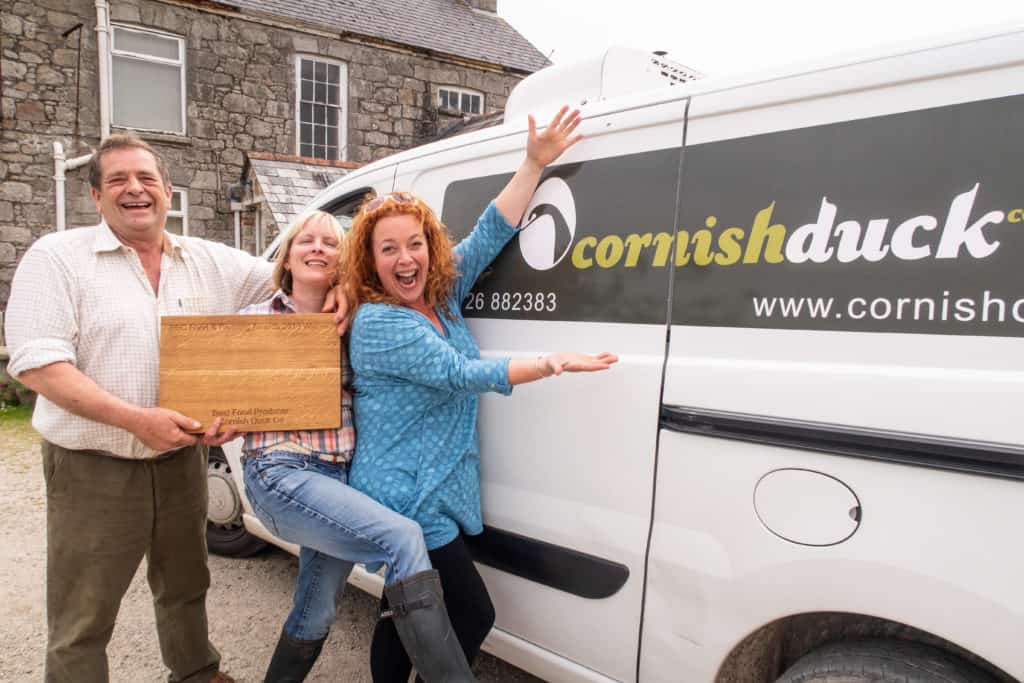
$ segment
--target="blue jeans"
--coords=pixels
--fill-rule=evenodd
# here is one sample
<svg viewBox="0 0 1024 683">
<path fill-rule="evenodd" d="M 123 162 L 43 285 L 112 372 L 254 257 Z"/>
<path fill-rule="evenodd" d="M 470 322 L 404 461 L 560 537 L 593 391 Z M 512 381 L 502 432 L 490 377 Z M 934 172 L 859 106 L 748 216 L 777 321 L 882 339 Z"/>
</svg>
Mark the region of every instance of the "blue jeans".
<svg viewBox="0 0 1024 683">
<path fill-rule="evenodd" d="M 270 449 L 243 458 L 244 481 L 247 496 L 257 516 L 269 530 L 282 539 L 300 545 L 300 565 L 293 605 L 284 627 L 285 632 L 295 640 L 316 640 L 326 637 L 335 618 L 336 604 L 354 563 L 387 564 L 385 583 L 390 584 L 431 568 L 421 529 L 417 523 L 393 511 L 347 485 L 348 465 L 323 461 L 313 456 Z"/>
</svg>

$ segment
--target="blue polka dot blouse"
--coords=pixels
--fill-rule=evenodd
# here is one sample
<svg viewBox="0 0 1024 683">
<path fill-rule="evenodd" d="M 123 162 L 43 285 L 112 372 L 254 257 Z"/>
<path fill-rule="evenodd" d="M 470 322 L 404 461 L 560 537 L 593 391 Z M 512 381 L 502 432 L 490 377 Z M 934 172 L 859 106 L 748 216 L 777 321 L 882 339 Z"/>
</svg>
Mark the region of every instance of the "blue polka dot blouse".
<svg viewBox="0 0 1024 683">
<path fill-rule="evenodd" d="M 455 319 L 451 320 L 438 313 L 445 332 L 443 336 L 424 315 L 404 307 L 387 304 L 363 304 L 354 317 L 350 342 L 350 359 L 355 372 L 354 401 L 357 447 L 350 474 L 351 485 L 421 525 L 428 550 L 450 543 L 461 532 L 471 535 L 482 532 L 479 468 L 480 458 L 477 428 L 478 394 L 489 390 L 509 395 L 508 358 L 481 360 L 479 349 L 461 314 L 461 303 L 478 277 L 516 232 L 491 202 L 471 234 L 454 248 L 459 274 L 447 303 Z"/>
</svg>

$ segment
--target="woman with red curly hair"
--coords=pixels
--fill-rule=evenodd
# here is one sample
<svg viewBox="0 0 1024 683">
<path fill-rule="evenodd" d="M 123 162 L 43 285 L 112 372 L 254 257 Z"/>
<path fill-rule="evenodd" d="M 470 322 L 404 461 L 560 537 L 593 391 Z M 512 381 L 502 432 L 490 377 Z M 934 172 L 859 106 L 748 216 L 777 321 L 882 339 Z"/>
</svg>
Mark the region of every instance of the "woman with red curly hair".
<svg viewBox="0 0 1024 683">
<path fill-rule="evenodd" d="M 477 278 L 513 236 L 545 167 L 582 137 L 574 133 L 581 120 L 578 112 L 563 107 L 541 132 L 530 116 L 526 160 L 482 215 L 472 233 L 453 248 L 444 225 L 424 202 L 409 193 L 395 192 L 367 201 L 352 226 L 344 272 L 356 310 L 350 338 L 350 356 L 355 375 L 354 413 L 359 438 L 350 481 L 354 487 L 421 525 L 434 572 L 421 574 L 421 580 L 386 587 L 381 618 L 370 650 L 374 681 L 406 681 L 412 664 L 421 674 L 425 669 L 415 652 L 411 664 L 401 644 L 417 628 L 428 632 L 449 627 L 442 617 L 445 605 L 467 661 L 472 663 L 494 621 L 494 608 L 461 536 L 479 534 L 483 530 L 480 506 L 479 453 L 476 426 L 478 393 L 489 391 L 507 394 L 517 385 L 568 372 L 605 370 L 618 359 L 612 354 L 558 353 L 532 359 L 481 359 L 479 349 L 461 314 L 460 304 Z"/>
</svg>

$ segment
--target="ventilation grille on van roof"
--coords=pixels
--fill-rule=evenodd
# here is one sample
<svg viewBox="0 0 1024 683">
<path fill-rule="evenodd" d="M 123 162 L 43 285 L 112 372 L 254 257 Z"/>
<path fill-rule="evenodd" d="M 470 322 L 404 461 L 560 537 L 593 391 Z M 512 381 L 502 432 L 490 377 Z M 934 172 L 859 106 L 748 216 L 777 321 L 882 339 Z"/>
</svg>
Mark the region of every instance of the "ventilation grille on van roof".
<svg viewBox="0 0 1024 683">
<path fill-rule="evenodd" d="M 660 76 L 664 78 L 673 85 L 680 84 L 698 79 L 703 75 L 683 65 L 667 60 L 662 54 L 656 53 L 650 57 L 650 63 L 655 69 Z"/>
<path fill-rule="evenodd" d="M 506 103 L 504 120 L 525 123 L 527 114 L 533 113 L 538 121 L 546 120 L 563 104 L 578 106 L 599 101 L 610 100 L 627 95 L 661 88 L 694 80 L 701 77 L 700 73 L 657 54 L 629 48 L 610 47 L 603 54 L 580 62 L 550 66 L 527 77 L 514 88 Z"/>
</svg>

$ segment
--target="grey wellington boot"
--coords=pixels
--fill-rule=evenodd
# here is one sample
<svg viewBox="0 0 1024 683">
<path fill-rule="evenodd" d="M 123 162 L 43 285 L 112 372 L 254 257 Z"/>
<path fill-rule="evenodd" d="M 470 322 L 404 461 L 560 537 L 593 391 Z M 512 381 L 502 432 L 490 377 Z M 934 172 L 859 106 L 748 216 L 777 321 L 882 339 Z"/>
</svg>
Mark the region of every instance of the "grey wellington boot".
<svg viewBox="0 0 1024 683">
<path fill-rule="evenodd" d="M 419 676 L 427 683 L 474 683 L 475 679 L 467 663 L 461 646 L 450 622 L 443 599 L 443 592 L 438 572 L 432 569 L 418 573 L 404 580 L 384 588 L 393 620 L 400 638 Z"/>
<path fill-rule="evenodd" d="M 302 683 L 311 669 L 318 657 L 326 638 L 308 641 L 293 639 L 282 630 L 280 637 L 265 675 L 264 683 Z"/>
</svg>

